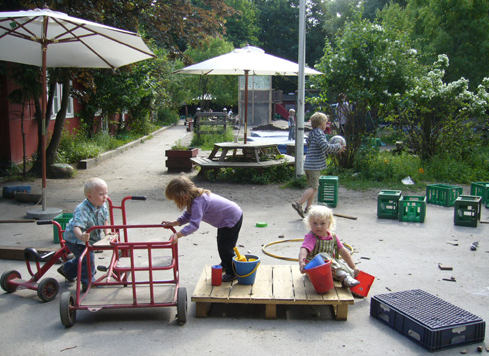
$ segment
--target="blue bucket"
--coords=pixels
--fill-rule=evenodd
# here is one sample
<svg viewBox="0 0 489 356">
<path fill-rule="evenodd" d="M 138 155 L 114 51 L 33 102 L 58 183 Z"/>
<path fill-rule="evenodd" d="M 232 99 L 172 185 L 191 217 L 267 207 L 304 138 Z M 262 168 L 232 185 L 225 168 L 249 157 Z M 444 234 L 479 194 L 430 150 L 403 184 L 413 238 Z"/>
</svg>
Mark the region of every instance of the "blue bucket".
<svg viewBox="0 0 489 356">
<path fill-rule="evenodd" d="M 245 255 L 247 261 L 238 261 L 234 255 L 233 260 L 233 270 L 238 279 L 238 283 L 245 285 L 250 285 L 254 283 L 256 276 L 256 272 L 258 267 L 260 263 L 260 257 L 253 255 Z"/>
<path fill-rule="evenodd" d="M 325 262 L 323 258 L 320 254 L 318 254 L 303 268 L 306 270 L 314 268 L 325 264 Z"/>
</svg>

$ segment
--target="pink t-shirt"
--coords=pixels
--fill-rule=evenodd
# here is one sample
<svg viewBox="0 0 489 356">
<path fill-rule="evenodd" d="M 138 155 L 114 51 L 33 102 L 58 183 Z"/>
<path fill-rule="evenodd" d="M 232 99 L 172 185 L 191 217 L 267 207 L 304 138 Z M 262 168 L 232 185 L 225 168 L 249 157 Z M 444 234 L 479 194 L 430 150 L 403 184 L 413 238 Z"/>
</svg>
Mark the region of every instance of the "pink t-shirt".
<svg viewBox="0 0 489 356">
<path fill-rule="evenodd" d="M 305 248 L 309 253 L 314 249 L 316 243 L 316 239 L 315 235 L 311 232 L 310 232 L 305 235 L 304 240 L 301 247 Z M 332 235 L 329 231 L 327 236 L 318 236 L 319 239 L 324 240 L 332 240 Z M 343 246 L 343 245 L 336 234 L 338 250 L 339 250 L 344 247 Z"/>
</svg>

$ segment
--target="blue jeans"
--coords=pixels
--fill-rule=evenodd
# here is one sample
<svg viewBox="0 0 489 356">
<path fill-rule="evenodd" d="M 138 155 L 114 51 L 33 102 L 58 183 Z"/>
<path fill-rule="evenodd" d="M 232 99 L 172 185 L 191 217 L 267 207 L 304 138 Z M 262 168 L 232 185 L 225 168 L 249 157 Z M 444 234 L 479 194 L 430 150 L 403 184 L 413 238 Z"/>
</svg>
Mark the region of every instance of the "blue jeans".
<svg viewBox="0 0 489 356">
<path fill-rule="evenodd" d="M 76 244 L 66 241 L 66 244 L 69 249 L 76 257 L 64 263 L 64 267 L 63 268 L 66 276 L 72 279 L 76 279 L 77 275 L 78 267 L 78 262 L 81 255 L 84 251 L 87 245 Z M 82 284 L 88 285 L 88 278 L 87 259 L 86 255 L 82 263 L 81 280 Z M 92 278 L 93 281 L 96 271 L 95 266 L 95 257 L 93 251 L 90 251 L 89 256 L 91 264 Z"/>
<path fill-rule="evenodd" d="M 295 126 L 290 126 L 289 129 L 288 140 L 295 140 Z"/>
</svg>

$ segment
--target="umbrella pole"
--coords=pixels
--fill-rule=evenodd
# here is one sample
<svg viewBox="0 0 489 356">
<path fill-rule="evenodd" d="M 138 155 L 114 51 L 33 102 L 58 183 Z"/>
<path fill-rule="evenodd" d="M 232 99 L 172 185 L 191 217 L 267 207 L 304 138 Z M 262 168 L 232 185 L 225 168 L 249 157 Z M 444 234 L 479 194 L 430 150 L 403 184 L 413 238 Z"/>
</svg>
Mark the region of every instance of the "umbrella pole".
<svg viewBox="0 0 489 356">
<path fill-rule="evenodd" d="M 45 35 L 47 31 L 47 19 L 48 18 L 44 17 L 43 29 L 42 50 L 42 84 L 41 117 L 42 132 L 41 139 L 41 150 L 42 178 L 42 211 L 46 211 L 46 127 L 45 123 L 46 119 L 47 101 L 46 79 L 47 75 L 47 59 L 46 61 L 47 44 L 45 40 Z"/>
<path fill-rule="evenodd" d="M 247 141 L 247 131 L 248 111 L 248 84 L 249 70 L 245 70 L 245 110 L 244 129 L 244 142 L 246 145 Z"/>
</svg>

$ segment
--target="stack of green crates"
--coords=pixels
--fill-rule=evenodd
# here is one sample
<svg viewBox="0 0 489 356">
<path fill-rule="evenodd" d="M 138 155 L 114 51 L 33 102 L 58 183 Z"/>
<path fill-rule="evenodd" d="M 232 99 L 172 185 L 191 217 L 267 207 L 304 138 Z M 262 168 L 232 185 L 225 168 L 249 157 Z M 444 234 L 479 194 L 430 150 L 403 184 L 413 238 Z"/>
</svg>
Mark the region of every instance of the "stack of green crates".
<svg viewBox="0 0 489 356">
<path fill-rule="evenodd" d="M 398 219 L 398 214 L 399 200 L 403 191 L 397 190 L 382 190 L 378 195 L 377 214 L 378 218 L 391 219 Z"/>
<path fill-rule="evenodd" d="M 318 201 L 320 205 L 326 205 L 330 207 L 336 207 L 338 203 L 338 192 L 339 180 L 337 176 L 321 176 L 319 180 L 318 197 Z"/>
<path fill-rule="evenodd" d="M 481 198 L 481 202 L 483 205 L 484 203 L 486 208 L 489 208 L 489 182 L 475 182 L 471 183 L 471 190 L 470 195 L 475 196 L 480 196 Z"/>
<path fill-rule="evenodd" d="M 425 219 L 426 213 L 426 196 L 401 196 L 399 202 L 399 206 L 398 217 L 399 221 L 412 222 L 418 222 L 423 223 Z"/>
<path fill-rule="evenodd" d="M 59 223 L 61 227 L 61 230 L 65 230 L 67 225 L 72 217 L 73 217 L 73 213 L 63 213 L 61 214 L 56 216 L 53 220 Z M 59 243 L 60 241 L 59 240 L 58 229 L 56 225 L 53 225 L 53 239 L 54 243 Z"/>
<path fill-rule="evenodd" d="M 481 214 L 481 204 L 482 198 L 479 196 L 466 195 L 462 195 L 457 198 L 455 202 L 454 211 L 454 224 L 460 226 L 477 227 Z"/>
<path fill-rule="evenodd" d="M 459 186 L 450 185 L 442 184 L 431 184 L 426 187 L 426 191 L 427 203 L 444 206 L 452 206 L 455 204 L 455 200 L 461 195 L 463 194 L 463 188 Z"/>
</svg>

